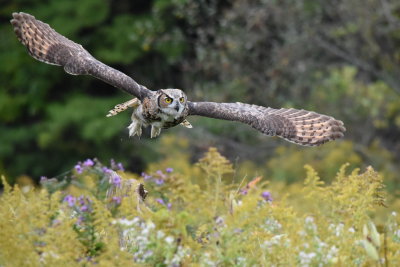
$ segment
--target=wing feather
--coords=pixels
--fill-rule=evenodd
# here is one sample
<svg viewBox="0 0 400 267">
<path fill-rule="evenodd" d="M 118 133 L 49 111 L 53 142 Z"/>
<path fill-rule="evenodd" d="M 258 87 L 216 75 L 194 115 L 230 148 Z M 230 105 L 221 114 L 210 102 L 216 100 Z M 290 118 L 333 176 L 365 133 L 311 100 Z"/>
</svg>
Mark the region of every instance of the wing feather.
<svg viewBox="0 0 400 267">
<path fill-rule="evenodd" d="M 345 128 L 342 121 L 337 120 L 332 117 L 320 114 L 310 111 L 287 108 L 276 109 L 242 103 L 225 103 L 203 102 L 189 102 L 189 115 L 195 115 L 207 117 L 241 122 L 249 125 L 261 132 L 267 135 L 280 137 L 297 144 L 308 146 L 317 146 L 344 136 Z"/>
<path fill-rule="evenodd" d="M 73 75 L 89 75 L 102 80 L 118 88 L 122 89 L 133 96 L 138 97 L 140 100 L 153 93 L 145 87 L 135 82 L 132 78 L 113 68 L 104 64 L 96 59 L 80 45 L 70 40 L 58 33 L 47 24 L 36 19 L 32 15 L 21 12 L 12 14 L 13 18 L 11 21 L 18 39 L 27 49 L 30 55 L 36 59 L 45 63 L 63 66 L 66 72 Z"/>
</svg>

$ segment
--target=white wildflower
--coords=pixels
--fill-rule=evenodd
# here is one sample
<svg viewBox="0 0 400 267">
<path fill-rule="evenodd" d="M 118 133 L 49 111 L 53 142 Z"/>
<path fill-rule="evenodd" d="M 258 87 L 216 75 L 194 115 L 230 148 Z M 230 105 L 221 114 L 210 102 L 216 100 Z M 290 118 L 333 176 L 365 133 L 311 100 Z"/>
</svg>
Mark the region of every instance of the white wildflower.
<svg viewBox="0 0 400 267">
<path fill-rule="evenodd" d="M 307 233 L 303 230 L 296 232 L 301 236 L 303 237 L 307 235 Z"/>
<path fill-rule="evenodd" d="M 280 234 L 282 235 L 277 235 L 273 236 L 270 240 L 265 241 L 262 245 L 262 248 L 267 249 L 265 248 L 269 248 L 275 245 L 279 245 L 281 242 L 282 238 L 286 236 L 285 234 Z"/>
<path fill-rule="evenodd" d="M 343 223 L 339 223 L 336 228 L 335 231 L 335 235 L 337 236 L 341 236 L 339 235 L 343 232 L 344 226 L 344 224 Z"/>
<path fill-rule="evenodd" d="M 168 259 L 168 258 L 163 262 L 168 266 L 173 267 L 177 266 L 181 266 L 181 261 L 182 263 L 183 258 L 190 255 L 190 250 L 181 246 L 178 246 L 176 253 L 174 254 L 172 258 Z"/>
<path fill-rule="evenodd" d="M 168 236 L 165 238 L 165 242 L 170 245 L 174 242 L 174 238 L 172 236 Z"/>
<path fill-rule="evenodd" d="M 310 224 L 310 223 L 314 223 L 314 218 L 310 216 L 307 216 L 305 219 L 305 223 Z"/>
<path fill-rule="evenodd" d="M 148 250 L 143 254 L 143 258 L 145 259 L 150 258 L 154 254 L 152 250 Z"/>
<path fill-rule="evenodd" d="M 326 259 L 327 263 L 332 263 L 336 261 L 337 259 L 337 257 L 339 250 L 336 246 L 331 246 L 327 254 L 326 255 Z"/>
<path fill-rule="evenodd" d="M 154 229 L 155 229 L 155 225 L 152 221 L 148 221 L 147 224 L 147 228 L 151 230 Z"/>
<path fill-rule="evenodd" d="M 144 235 L 148 235 L 154 228 L 155 230 L 155 224 L 153 222 L 149 221 L 145 224 L 147 225 L 143 228 L 142 233 Z"/>
<path fill-rule="evenodd" d="M 265 222 L 265 226 L 264 229 L 270 232 L 274 232 L 273 233 L 277 232 L 282 229 L 282 225 L 276 220 L 273 218 L 267 218 Z"/>
<path fill-rule="evenodd" d="M 314 218 L 310 216 L 307 216 L 305 219 L 305 228 L 313 233 L 317 232 L 317 227 L 315 223 L 314 222 Z"/>
<path fill-rule="evenodd" d="M 393 234 L 394 234 L 393 237 L 393 241 L 397 243 L 400 243 L 400 229 L 396 229 L 398 230 L 395 230 Z"/>
<path fill-rule="evenodd" d="M 247 265 L 246 262 L 247 259 L 244 257 L 237 257 L 236 260 L 236 266 L 243 266 L 243 267 Z"/>
<path fill-rule="evenodd" d="M 302 251 L 299 254 L 300 266 L 307 267 L 312 263 L 313 258 L 314 258 L 318 255 L 314 252 L 307 253 Z"/>
<path fill-rule="evenodd" d="M 326 247 L 327 247 L 327 243 L 323 242 L 318 239 L 318 249 L 320 250 Z"/>
<path fill-rule="evenodd" d="M 212 259 L 210 257 L 210 253 L 206 252 L 207 253 L 204 253 L 202 258 L 201 259 L 202 262 L 201 266 L 216 266 L 218 265 L 217 262 L 212 261 Z"/>
<path fill-rule="evenodd" d="M 162 231 L 160 230 L 158 231 L 157 232 L 157 239 L 162 239 L 165 235 L 166 234 Z"/>
<path fill-rule="evenodd" d="M 117 220 L 117 224 L 118 223 L 125 226 L 130 226 L 135 225 L 140 222 L 139 218 L 135 217 L 135 218 L 131 220 L 125 219 L 121 219 Z"/>
</svg>

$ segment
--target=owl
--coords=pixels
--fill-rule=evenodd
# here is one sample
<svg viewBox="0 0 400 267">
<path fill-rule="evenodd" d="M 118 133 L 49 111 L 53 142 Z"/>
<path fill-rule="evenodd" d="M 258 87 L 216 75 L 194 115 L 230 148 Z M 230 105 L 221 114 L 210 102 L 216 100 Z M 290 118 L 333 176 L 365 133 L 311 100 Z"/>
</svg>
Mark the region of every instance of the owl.
<svg viewBox="0 0 400 267">
<path fill-rule="evenodd" d="M 11 22 L 18 39 L 27 49 L 29 54 L 37 60 L 50 64 L 62 66 L 67 73 L 74 75 L 90 75 L 122 90 L 135 97 L 124 103 L 116 105 L 106 116 L 111 117 L 128 108 L 133 108 L 130 125 L 128 127 L 130 136 L 142 135 L 142 127 L 151 126 L 151 138 L 159 135 L 161 130 L 181 125 L 192 129 L 192 125 L 187 121 L 187 116 L 200 116 L 244 123 L 269 136 L 277 136 L 294 143 L 306 146 L 316 146 L 343 137 L 345 129 L 342 121 L 315 112 L 290 108 L 283 108 L 277 109 L 238 102 L 234 103 L 196 102 L 189 101 L 185 93 L 179 89 L 161 89 L 156 91 L 150 90 L 123 73 L 97 60 L 80 45 L 70 40 L 58 33 L 47 24 L 38 20 L 33 16 L 22 12 L 12 14 L 13 18 Z"/>
</svg>

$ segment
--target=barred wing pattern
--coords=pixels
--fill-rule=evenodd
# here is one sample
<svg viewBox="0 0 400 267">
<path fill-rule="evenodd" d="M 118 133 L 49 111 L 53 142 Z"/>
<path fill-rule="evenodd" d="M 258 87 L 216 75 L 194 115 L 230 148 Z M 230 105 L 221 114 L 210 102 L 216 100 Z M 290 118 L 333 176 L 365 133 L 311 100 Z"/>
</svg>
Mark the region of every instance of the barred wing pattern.
<svg viewBox="0 0 400 267">
<path fill-rule="evenodd" d="M 36 59 L 45 63 L 63 66 L 66 72 L 73 75 L 91 75 L 127 92 L 128 93 L 137 97 L 141 100 L 153 93 L 145 87 L 137 83 L 131 78 L 123 73 L 108 66 L 97 60 L 87 51 L 80 45 L 70 40 L 58 33 L 47 24 L 34 18 L 34 16 L 21 12 L 22 13 L 13 13 L 13 18 L 11 21 L 15 32 L 20 42 L 27 47 L 29 54 Z"/>
<path fill-rule="evenodd" d="M 203 102 L 189 102 L 189 115 L 196 115 L 219 119 L 242 122 L 251 126 L 261 132 L 269 136 L 277 136 L 297 144 L 307 146 L 317 146 L 336 139 L 343 137 L 345 129 L 342 122 L 332 117 L 309 111 L 290 108 L 290 109 L 283 108 L 279 109 L 268 108 L 260 106 L 241 103 L 225 103 Z"/>
<path fill-rule="evenodd" d="M 196 115 L 245 123 L 265 134 L 271 136 L 278 136 L 297 144 L 309 146 L 315 146 L 342 137 L 345 130 L 342 122 L 328 116 L 309 111 L 293 109 L 276 109 L 241 103 L 188 102 L 187 101 L 189 112 L 180 114 L 179 120 L 186 122 L 188 128 L 190 124 L 185 120 L 187 115 Z M 22 13 L 13 13 L 12 25 L 20 42 L 27 47 L 29 54 L 36 59 L 45 63 L 63 66 L 66 72 L 75 75 L 91 75 L 127 92 L 140 100 L 139 105 L 144 102 L 158 103 L 157 94 L 136 82 L 131 78 L 123 73 L 108 66 L 97 60 L 80 45 L 59 34 L 47 24 L 35 19 L 31 14 Z M 157 120 L 148 119 L 145 124 L 159 123 L 167 115 L 158 108 L 156 116 Z M 171 121 L 165 119 L 163 127 Z M 144 105 L 141 111 L 150 105 Z"/>
</svg>

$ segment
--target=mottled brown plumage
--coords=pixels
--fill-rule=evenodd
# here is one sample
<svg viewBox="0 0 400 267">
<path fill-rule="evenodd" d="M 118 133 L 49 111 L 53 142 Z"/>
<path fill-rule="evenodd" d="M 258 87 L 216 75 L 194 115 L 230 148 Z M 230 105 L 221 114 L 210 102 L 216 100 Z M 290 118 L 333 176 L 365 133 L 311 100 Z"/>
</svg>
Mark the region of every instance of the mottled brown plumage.
<svg viewBox="0 0 400 267">
<path fill-rule="evenodd" d="M 156 91 L 152 91 L 137 83 L 131 78 L 121 72 L 110 67 L 97 60 L 92 56 L 80 45 L 59 34 L 47 24 L 37 20 L 31 15 L 22 13 L 13 13 L 12 25 L 17 36 L 21 43 L 26 46 L 30 55 L 36 59 L 45 63 L 63 66 L 66 72 L 75 75 L 91 75 L 127 92 L 137 98 L 116 106 L 107 116 L 113 116 L 129 107 L 133 107 L 132 122 L 128 127 L 130 135 L 140 135 L 142 126 L 152 126 L 151 136 L 155 137 L 159 134 L 162 128 L 169 128 L 181 124 L 191 129 L 191 125 L 186 119 L 188 115 L 195 115 L 241 122 L 249 125 L 268 136 L 278 136 L 296 144 L 314 146 L 343 137 L 345 130 L 342 122 L 328 116 L 309 111 L 293 109 L 276 109 L 241 103 L 188 102 L 185 94 L 180 89 L 164 89 Z"/>
<path fill-rule="evenodd" d="M 189 115 L 197 115 L 220 119 L 243 122 L 251 126 L 261 132 L 269 136 L 279 136 L 291 142 L 302 145 L 313 146 L 320 145 L 328 141 L 343 137 L 345 129 L 342 122 L 328 116 L 309 111 L 293 109 L 287 109 L 283 108 L 279 109 L 268 108 L 260 106 L 241 103 L 224 103 L 202 102 L 193 103 L 189 102 Z"/>
<path fill-rule="evenodd" d="M 22 12 L 20 13 L 13 13 L 13 18 L 11 23 L 18 38 L 23 45 L 27 47 L 29 54 L 36 59 L 45 63 L 63 66 L 66 72 L 73 75 L 91 75 L 104 81 L 116 87 L 124 90 L 128 93 L 137 97 L 141 100 L 145 97 L 153 93 L 145 87 L 136 83 L 133 79 L 119 71 L 112 68 L 102 63 L 96 59 L 80 45 L 59 34 L 47 24 L 37 20 L 31 15 Z"/>
</svg>

